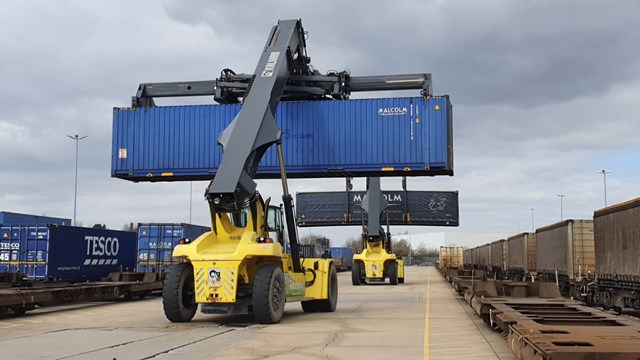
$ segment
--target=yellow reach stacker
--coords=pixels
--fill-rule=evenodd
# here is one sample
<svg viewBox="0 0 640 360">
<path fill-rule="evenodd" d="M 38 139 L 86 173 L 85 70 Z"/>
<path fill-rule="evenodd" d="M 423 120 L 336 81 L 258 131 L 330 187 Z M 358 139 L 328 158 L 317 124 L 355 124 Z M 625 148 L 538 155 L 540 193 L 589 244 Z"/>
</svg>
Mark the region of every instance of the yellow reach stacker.
<svg viewBox="0 0 640 360">
<path fill-rule="evenodd" d="M 208 81 L 140 84 L 132 105 L 138 111 L 151 111 L 146 108 L 156 107 L 153 97 L 212 96 L 220 104 L 242 103 L 241 111 L 217 139 L 223 150 L 222 160 L 205 194 L 210 210 L 212 230 L 196 239 L 185 239 L 174 249 L 173 256 L 185 261 L 172 267 L 164 284 L 163 303 L 165 316 L 172 322 L 187 322 L 193 318 L 199 305 L 203 313 L 214 314 L 253 313 L 258 322 L 269 324 L 281 321 L 286 302 L 301 302 L 304 312 L 335 312 L 338 299 L 337 273 L 331 259 L 315 258 L 300 259 L 292 195 L 289 194 L 282 145 L 283 133 L 274 118 L 280 101 L 347 100 L 352 91 L 382 91 L 421 89 L 424 96 L 430 96 L 430 74 L 418 74 L 356 77 L 347 71 L 322 74 L 311 66 L 306 51 L 306 34 L 300 20 L 282 20 L 272 28 L 254 74 L 239 74 L 224 68 L 219 79 Z M 272 145 L 276 145 L 283 191 L 283 208 L 273 207 L 258 194 L 255 180 L 259 164 L 265 153 Z M 386 252 L 380 242 L 371 242 L 362 263 L 368 278 L 391 277 L 395 284 L 403 278 L 402 264 L 387 254 L 388 260 L 378 261 Z M 284 212 L 290 252 L 286 252 Z"/>
<path fill-rule="evenodd" d="M 363 252 L 354 255 L 352 269 L 352 285 L 359 285 L 369 282 L 383 282 L 388 279 L 390 285 L 396 285 L 400 283 L 404 283 L 404 265 L 402 259 L 397 259 L 396 255 L 392 252 L 391 235 L 387 227 L 387 232 L 384 231 L 380 224 L 380 219 L 381 215 L 389 205 L 382 195 L 380 184 L 380 178 L 370 178 L 366 196 L 362 202 L 362 207 L 367 211 L 367 224 L 362 236 L 363 246 Z"/>
</svg>

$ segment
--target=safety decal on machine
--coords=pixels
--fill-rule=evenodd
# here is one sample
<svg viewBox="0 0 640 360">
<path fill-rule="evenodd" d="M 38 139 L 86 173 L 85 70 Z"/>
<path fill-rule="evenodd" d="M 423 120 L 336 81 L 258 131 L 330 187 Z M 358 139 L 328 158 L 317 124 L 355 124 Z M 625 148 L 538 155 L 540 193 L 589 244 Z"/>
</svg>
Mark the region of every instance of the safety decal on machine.
<svg viewBox="0 0 640 360">
<path fill-rule="evenodd" d="M 208 271 L 208 285 L 211 287 L 220 287 L 221 285 L 221 269 L 219 268 L 209 268 Z"/>
</svg>

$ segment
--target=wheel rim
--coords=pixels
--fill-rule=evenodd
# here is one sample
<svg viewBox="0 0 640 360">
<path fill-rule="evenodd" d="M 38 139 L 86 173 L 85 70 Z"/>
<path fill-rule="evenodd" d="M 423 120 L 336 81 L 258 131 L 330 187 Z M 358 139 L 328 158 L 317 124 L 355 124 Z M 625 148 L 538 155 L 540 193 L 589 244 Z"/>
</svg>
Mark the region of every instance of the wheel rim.
<svg viewBox="0 0 640 360">
<path fill-rule="evenodd" d="M 195 301 L 195 290 L 193 282 L 193 279 L 187 277 L 184 281 L 182 288 L 182 302 L 185 307 L 187 307 L 193 305 Z"/>
<path fill-rule="evenodd" d="M 272 306 L 274 310 L 278 310 L 279 309 L 281 305 L 283 300 L 282 289 L 282 284 L 279 279 L 274 279 L 274 280 L 272 288 L 271 300 Z"/>
</svg>

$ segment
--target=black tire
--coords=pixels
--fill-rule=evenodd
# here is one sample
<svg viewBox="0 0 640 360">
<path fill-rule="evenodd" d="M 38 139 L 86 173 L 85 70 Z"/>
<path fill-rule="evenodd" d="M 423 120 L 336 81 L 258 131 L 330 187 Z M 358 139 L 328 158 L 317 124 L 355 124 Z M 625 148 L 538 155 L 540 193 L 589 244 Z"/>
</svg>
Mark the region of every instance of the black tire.
<svg viewBox="0 0 640 360">
<path fill-rule="evenodd" d="M 398 266 L 397 262 L 392 262 L 390 263 L 389 264 L 388 273 L 389 281 L 390 285 L 397 285 L 398 283 Z"/>
<path fill-rule="evenodd" d="M 163 307 L 166 318 L 173 322 L 189 322 L 195 315 L 198 305 L 195 300 L 195 289 L 193 267 L 190 263 L 181 263 L 173 266 L 168 274 L 164 283 L 163 292 Z"/>
<path fill-rule="evenodd" d="M 351 273 L 352 271 L 352 283 L 354 286 L 358 286 L 361 285 L 360 276 L 360 263 L 356 262 L 354 262 L 352 266 Z"/>
<path fill-rule="evenodd" d="M 27 309 L 19 306 L 17 306 L 12 308 L 11 308 L 14 313 L 15 316 L 24 316 L 26 313 Z"/>
<path fill-rule="evenodd" d="M 303 311 L 307 313 L 314 313 L 319 311 L 317 305 L 316 301 L 312 300 L 308 301 L 302 301 L 301 304 Z"/>
<path fill-rule="evenodd" d="M 400 277 L 399 279 L 398 277 L 398 282 L 399 284 L 403 284 L 404 282 L 404 277 Z"/>
<path fill-rule="evenodd" d="M 328 299 L 316 300 L 317 303 L 317 307 L 320 312 L 333 312 L 336 310 L 338 299 L 338 285 L 337 272 L 334 264 L 330 264 L 328 275 Z"/>
<path fill-rule="evenodd" d="M 274 324 L 280 322 L 283 315 L 286 298 L 284 276 L 281 268 L 275 264 L 269 264 L 261 267 L 257 272 L 253 288 L 253 309 L 255 318 L 259 323 L 266 324 Z"/>
</svg>

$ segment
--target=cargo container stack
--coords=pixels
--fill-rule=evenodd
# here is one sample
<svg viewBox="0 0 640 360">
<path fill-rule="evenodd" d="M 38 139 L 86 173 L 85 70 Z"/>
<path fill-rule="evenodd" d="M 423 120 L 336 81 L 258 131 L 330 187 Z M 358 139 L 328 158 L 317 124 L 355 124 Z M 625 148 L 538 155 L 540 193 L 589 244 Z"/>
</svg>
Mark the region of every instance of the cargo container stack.
<svg viewBox="0 0 640 360">
<path fill-rule="evenodd" d="M 181 262 L 181 259 L 172 257 L 172 253 L 175 246 L 178 245 L 180 240 L 186 238 L 194 240 L 203 234 L 210 231 L 210 227 L 196 225 L 183 223 L 138 223 L 138 234 L 137 271 L 142 272 L 167 272 L 173 264 Z"/>
<path fill-rule="evenodd" d="M 135 254 L 136 244 L 135 233 L 131 232 L 56 225 L 58 224 L 37 224 L 33 225 L 19 224 L 0 225 L 0 272 L 17 273 L 27 274 L 29 280 L 36 281 L 57 281 L 72 282 L 99 281 L 106 277 L 112 272 L 133 271 L 135 267 Z"/>
</svg>

